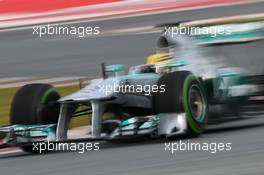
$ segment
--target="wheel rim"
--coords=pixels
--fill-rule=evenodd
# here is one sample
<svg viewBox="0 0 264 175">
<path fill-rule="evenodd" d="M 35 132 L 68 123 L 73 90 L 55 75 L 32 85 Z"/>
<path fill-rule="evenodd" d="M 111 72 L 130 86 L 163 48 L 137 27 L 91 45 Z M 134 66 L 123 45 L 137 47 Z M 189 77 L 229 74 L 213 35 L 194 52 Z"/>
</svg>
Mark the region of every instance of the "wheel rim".
<svg viewBox="0 0 264 175">
<path fill-rule="evenodd" d="M 205 114 L 204 116 L 206 106 L 205 105 L 205 100 L 202 94 L 200 87 L 196 85 L 192 85 L 189 90 L 189 108 L 194 120 L 196 120 L 198 122 L 203 122 L 204 118 Z"/>
</svg>

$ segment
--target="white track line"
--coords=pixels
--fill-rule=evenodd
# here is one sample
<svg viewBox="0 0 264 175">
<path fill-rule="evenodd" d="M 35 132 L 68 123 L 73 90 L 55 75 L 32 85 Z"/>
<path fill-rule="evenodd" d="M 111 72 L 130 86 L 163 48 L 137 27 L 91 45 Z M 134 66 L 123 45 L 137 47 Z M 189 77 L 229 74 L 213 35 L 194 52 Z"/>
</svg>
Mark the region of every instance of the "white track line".
<svg viewBox="0 0 264 175">
<path fill-rule="evenodd" d="M 5 149 L 1 150 L 0 148 L 0 155 L 4 155 L 14 153 L 18 153 L 23 152 L 23 151 L 17 148 L 12 148 L 13 150 L 8 149 L 10 150 Z"/>
<path fill-rule="evenodd" d="M 1 85 L 0 83 L 0 88 L 9 88 L 20 87 L 27 84 L 38 83 L 42 83 L 53 84 L 58 87 L 62 86 L 66 86 L 78 84 L 80 80 L 87 79 L 89 79 L 86 77 L 81 76 L 77 77 L 65 77 L 47 78 L 40 78 L 40 79 L 24 77 L 14 78 L 6 78 L 0 79 Z M 11 81 L 10 82 L 10 83 L 7 82 Z M 8 83 L 5 83 L 6 82 Z"/>
</svg>

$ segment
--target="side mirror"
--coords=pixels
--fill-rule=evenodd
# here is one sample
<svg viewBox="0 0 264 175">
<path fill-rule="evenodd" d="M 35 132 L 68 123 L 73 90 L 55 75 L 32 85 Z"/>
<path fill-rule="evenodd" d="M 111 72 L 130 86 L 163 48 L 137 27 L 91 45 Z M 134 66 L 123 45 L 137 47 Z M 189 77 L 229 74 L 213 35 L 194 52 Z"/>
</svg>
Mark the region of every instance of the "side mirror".
<svg viewBox="0 0 264 175">
<path fill-rule="evenodd" d="M 187 63 L 183 60 L 179 60 L 175 61 L 167 63 L 167 66 L 172 67 L 176 67 L 185 66 L 186 64 Z"/>
<path fill-rule="evenodd" d="M 101 64 L 102 71 L 102 75 L 103 79 L 106 79 L 107 78 L 107 74 L 105 73 L 110 72 L 114 72 L 115 74 L 115 76 L 117 76 L 119 71 L 121 71 L 125 69 L 125 66 L 121 64 L 111 65 L 107 66 L 106 67 L 104 63 Z"/>
<path fill-rule="evenodd" d="M 105 71 L 108 72 L 117 72 L 121 71 L 125 69 L 125 66 L 121 64 L 118 64 L 114 65 L 110 65 L 105 67 Z"/>
</svg>

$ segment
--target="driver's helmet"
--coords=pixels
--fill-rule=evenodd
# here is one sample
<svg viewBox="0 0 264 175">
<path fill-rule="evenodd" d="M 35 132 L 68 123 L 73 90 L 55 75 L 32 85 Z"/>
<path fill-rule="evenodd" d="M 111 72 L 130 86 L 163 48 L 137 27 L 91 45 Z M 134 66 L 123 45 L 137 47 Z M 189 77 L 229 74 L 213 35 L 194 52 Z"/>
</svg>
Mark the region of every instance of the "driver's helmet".
<svg viewBox="0 0 264 175">
<path fill-rule="evenodd" d="M 170 54 L 166 52 L 162 52 L 164 53 L 158 53 L 151 55 L 148 57 L 147 56 L 147 61 L 146 65 L 147 64 L 155 65 L 155 72 L 161 74 L 165 74 L 169 72 L 169 68 L 166 66 L 163 65 L 166 64 L 175 60 L 173 56 Z"/>
<path fill-rule="evenodd" d="M 168 63 L 172 61 L 172 56 L 168 53 L 164 52 L 162 53 L 158 53 L 151 55 L 147 57 L 146 64 L 164 64 Z"/>
</svg>

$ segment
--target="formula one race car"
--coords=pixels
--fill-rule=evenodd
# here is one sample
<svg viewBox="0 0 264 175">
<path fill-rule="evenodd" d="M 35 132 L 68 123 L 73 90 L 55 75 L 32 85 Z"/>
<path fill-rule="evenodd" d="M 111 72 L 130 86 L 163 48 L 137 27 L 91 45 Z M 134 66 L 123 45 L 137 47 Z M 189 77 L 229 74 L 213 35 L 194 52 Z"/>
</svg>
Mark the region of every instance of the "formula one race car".
<svg viewBox="0 0 264 175">
<path fill-rule="evenodd" d="M 262 75 L 249 75 L 243 69 L 227 66 L 223 58 L 210 55 L 206 46 L 202 46 L 196 43 L 203 43 L 206 37 L 201 37 L 178 34 L 173 36 L 169 35 L 164 32 L 157 41 L 158 53 L 148 58 L 146 64 L 131 67 L 127 75 L 118 75 L 125 68 L 121 65 L 102 66 L 102 78 L 89 81 L 89 85 L 79 91 L 62 98 L 54 88 L 46 84 L 30 84 L 19 89 L 13 100 L 11 108 L 11 126 L 1 128 L 0 131 L 6 133 L 5 146 L 19 146 L 26 151 L 32 152 L 32 143 L 36 142 L 55 141 L 68 141 L 67 133 L 71 117 L 86 115 L 91 117 L 91 132 L 87 138 L 93 139 L 112 140 L 139 137 L 170 137 L 181 134 L 196 136 L 204 132 L 206 125 L 217 117 L 225 117 L 239 115 L 243 106 L 250 104 L 262 104 L 264 79 Z M 112 117 L 103 117 L 107 112 Z M 115 72 L 114 76 L 108 75 Z"/>
</svg>

